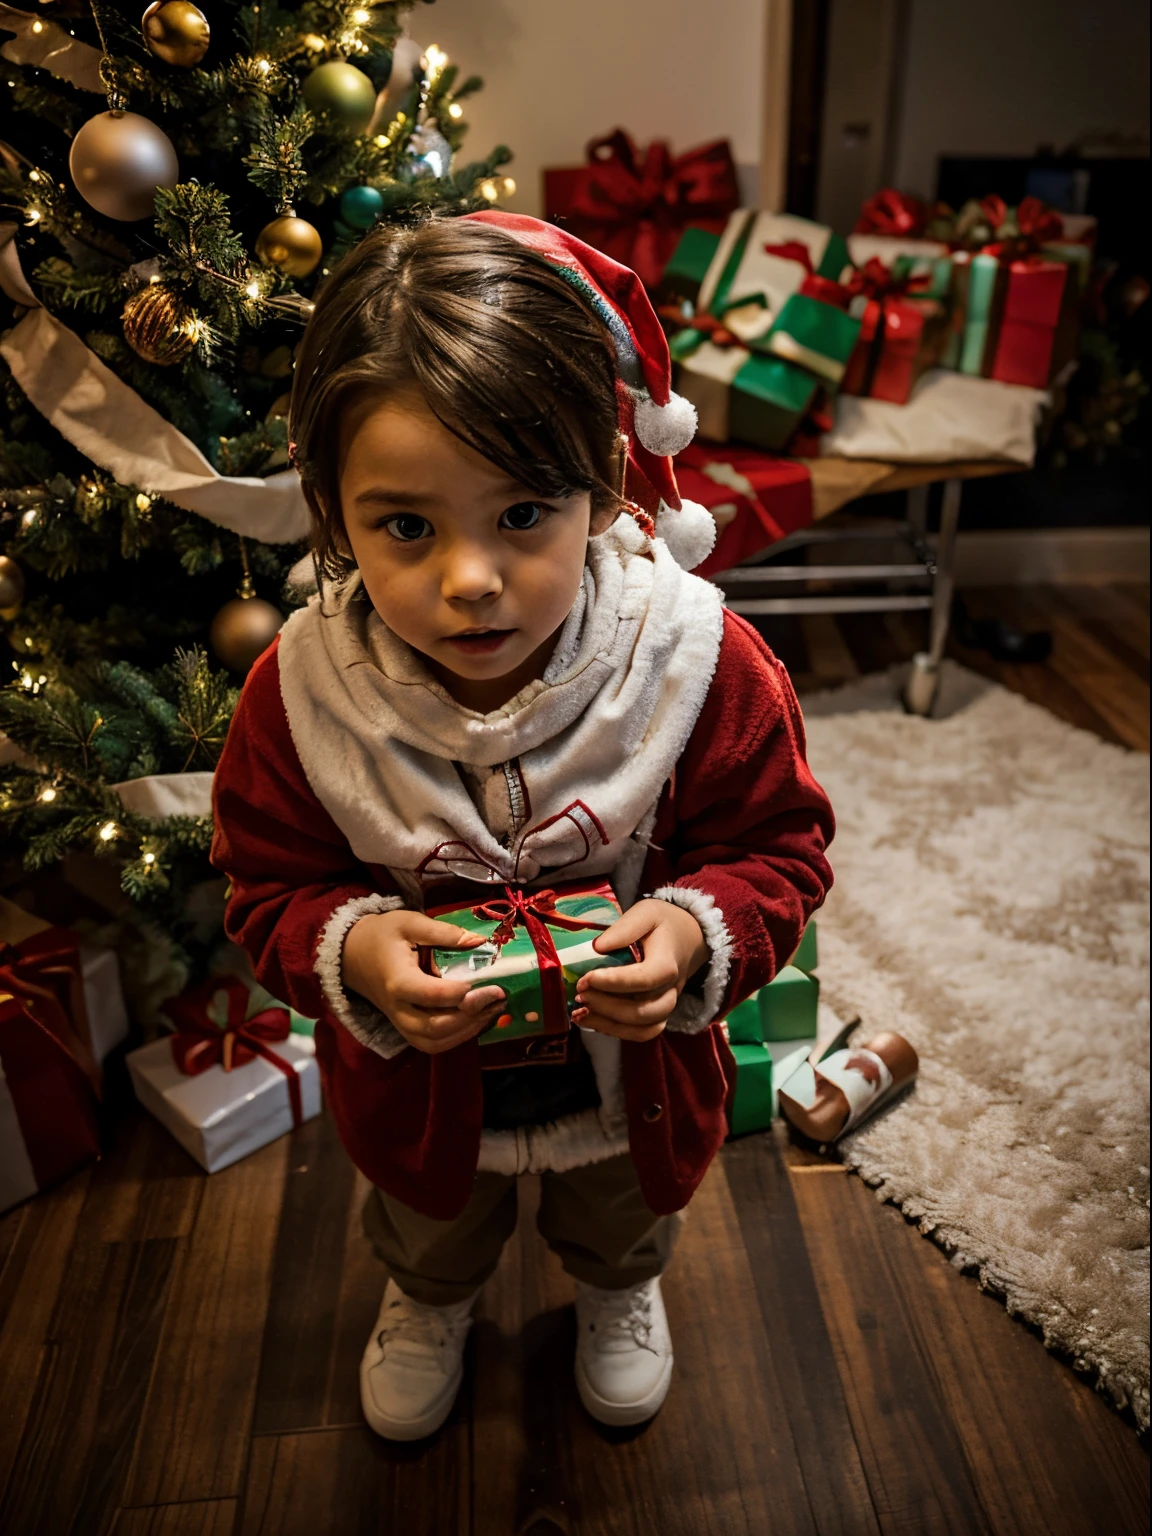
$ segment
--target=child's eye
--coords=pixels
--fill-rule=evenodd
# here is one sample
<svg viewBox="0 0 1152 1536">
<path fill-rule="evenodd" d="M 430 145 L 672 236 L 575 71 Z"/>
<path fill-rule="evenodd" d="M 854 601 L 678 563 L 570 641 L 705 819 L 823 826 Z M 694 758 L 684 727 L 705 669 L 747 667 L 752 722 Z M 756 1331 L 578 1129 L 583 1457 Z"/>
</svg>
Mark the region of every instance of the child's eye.
<svg viewBox="0 0 1152 1536">
<path fill-rule="evenodd" d="M 543 514 L 541 507 L 535 503 L 527 502 L 516 504 L 505 510 L 500 519 L 500 526 L 513 531 L 526 531 L 537 525 Z"/>
<path fill-rule="evenodd" d="M 417 541 L 431 534 L 433 530 L 428 520 L 415 514 L 398 514 L 387 519 L 384 526 L 392 537 L 398 540 L 409 542 Z"/>
</svg>

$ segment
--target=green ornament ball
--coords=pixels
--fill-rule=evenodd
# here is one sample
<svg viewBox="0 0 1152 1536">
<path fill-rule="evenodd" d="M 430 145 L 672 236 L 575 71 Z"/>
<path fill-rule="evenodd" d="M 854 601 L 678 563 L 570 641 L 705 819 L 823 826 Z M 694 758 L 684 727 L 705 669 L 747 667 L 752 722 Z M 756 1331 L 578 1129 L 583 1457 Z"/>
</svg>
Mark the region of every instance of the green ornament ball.
<svg viewBox="0 0 1152 1536">
<path fill-rule="evenodd" d="M 376 105 L 376 89 L 365 73 L 345 61 L 333 60 L 319 65 L 309 73 L 302 88 L 305 104 L 315 112 L 329 112 L 347 127 L 356 132 L 366 129 L 374 114 Z"/>
<path fill-rule="evenodd" d="M 345 191 L 341 197 L 339 205 L 340 216 L 346 224 L 358 229 L 369 229 L 375 224 L 384 206 L 384 200 L 381 193 L 375 188 L 367 185 L 353 186 Z"/>
</svg>

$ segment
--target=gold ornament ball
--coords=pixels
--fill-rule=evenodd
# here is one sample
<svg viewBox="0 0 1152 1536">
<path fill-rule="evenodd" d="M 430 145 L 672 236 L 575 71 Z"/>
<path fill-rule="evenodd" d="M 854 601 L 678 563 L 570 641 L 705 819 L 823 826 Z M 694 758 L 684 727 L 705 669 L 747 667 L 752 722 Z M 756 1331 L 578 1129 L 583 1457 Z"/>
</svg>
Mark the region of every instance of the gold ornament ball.
<svg viewBox="0 0 1152 1536">
<path fill-rule="evenodd" d="M 161 282 L 144 287 L 128 299 L 122 317 L 124 336 L 134 351 L 146 361 L 162 366 L 170 366 L 183 360 L 194 348 L 199 335 L 199 323 L 190 307 L 171 289 Z"/>
<path fill-rule="evenodd" d="M 366 130 L 375 113 L 377 92 L 371 81 L 363 71 L 344 61 L 332 60 L 318 66 L 309 73 L 302 88 L 305 104 L 314 112 L 329 112 L 345 126 L 358 134 Z"/>
<path fill-rule="evenodd" d="M 0 555 L 0 618 L 8 622 L 16 617 L 22 604 L 25 591 L 25 580 L 23 572 L 15 560 L 5 555 Z"/>
<path fill-rule="evenodd" d="M 276 267 L 290 277 L 301 278 L 310 274 L 318 264 L 322 255 L 322 242 L 318 231 L 307 221 L 290 213 L 272 220 L 260 233 L 256 242 L 256 254 L 264 264 Z"/>
<path fill-rule="evenodd" d="M 237 597 L 225 604 L 213 619 L 209 634 L 212 649 L 225 666 L 238 673 L 246 673 L 255 661 L 274 640 L 284 622 L 281 614 L 273 605 L 256 597 Z"/>
<path fill-rule="evenodd" d="M 165 133 L 148 119 L 135 113 L 107 111 L 87 120 L 74 137 L 69 158 L 69 169 L 79 194 L 97 211 L 121 222 L 133 222 L 153 215 L 156 190 L 175 186 L 180 176 L 176 151 Z"/>
<path fill-rule="evenodd" d="M 183 0 L 155 0 L 144 13 L 141 24 L 146 45 L 152 54 L 168 64 L 190 69 L 200 62 L 209 47 L 210 29 L 206 17 L 195 5 Z"/>
</svg>

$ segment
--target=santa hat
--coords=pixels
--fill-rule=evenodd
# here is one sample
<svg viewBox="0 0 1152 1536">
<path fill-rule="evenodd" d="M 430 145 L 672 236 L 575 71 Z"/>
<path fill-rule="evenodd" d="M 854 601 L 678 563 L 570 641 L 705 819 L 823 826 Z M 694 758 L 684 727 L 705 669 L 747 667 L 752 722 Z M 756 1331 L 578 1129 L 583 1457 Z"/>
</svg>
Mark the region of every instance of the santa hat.
<svg viewBox="0 0 1152 1536">
<path fill-rule="evenodd" d="M 714 544 L 717 529 L 710 513 L 698 504 L 680 499 L 671 457 L 691 443 L 698 422 L 694 405 L 671 390 L 671 362 L 665 335 L 644 288 L 634 272 L 557 227 L 524 215 L 486 210 L 465 217 L 501 230 L 546 259 L 576 291 L 607 328 L 615 351 L 620 432 L 629 442 L 624 494 L 656 520 L 656 536 L 664 539 L 677 562 L 690 570 L 704 560 Z"/>
</svg>

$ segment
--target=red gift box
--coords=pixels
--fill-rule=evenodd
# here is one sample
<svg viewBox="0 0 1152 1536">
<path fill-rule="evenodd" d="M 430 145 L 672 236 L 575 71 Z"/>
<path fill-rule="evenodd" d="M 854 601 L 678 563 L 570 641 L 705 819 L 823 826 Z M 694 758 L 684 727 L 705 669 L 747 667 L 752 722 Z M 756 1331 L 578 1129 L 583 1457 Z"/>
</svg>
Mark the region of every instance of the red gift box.
<svg viewBox="0 0 1152 1536">
<path fill-rule="evenodd" d="M 996 380 L 1043 389 L 1050 383 L 1054 345 L 1062 310 L 1068 269 L 1063 263 L 1046 261 L 1037 256 L 1011 261 L 1008 267 L 998 334 L 990 374 Z"/>
<path fill-rule="evenodd" d="M 673 157 L 666 143 L 656 140 L 641 154 L 623 129 L 588 144 L 585 166 L 544 170 L 545 217 L 634 271 L 648 287 L 655 287 L 684 230 L 693 225 L 721 234 L 729 214 L 740 206 L 735 166 L 727 140 L 719 140 Z"/>
<path fill-rule="evenodd" d="M 733 446 L 715 447 L 696 443 L 679 453 L 674 464 L 681 495 L 708 508 L 719 523 L 716 545 L 695 573 L 706 578 L 737 565 L 763 551 L 788 534 L 813 524 L 811 475 L 807 466 L 795 459 L 779 457 L 760 450 Z"/>
<path fill-rule="evenodd" d="M 71 1174 L 100 1155 L 96 1113 L 99 1072 L 74 1022 L 83 1006 L 81 963 L 76 936 L 61 928 L 47 928 L 17 943 L 0 945 L 0 1210 Z"/>
</svg>

